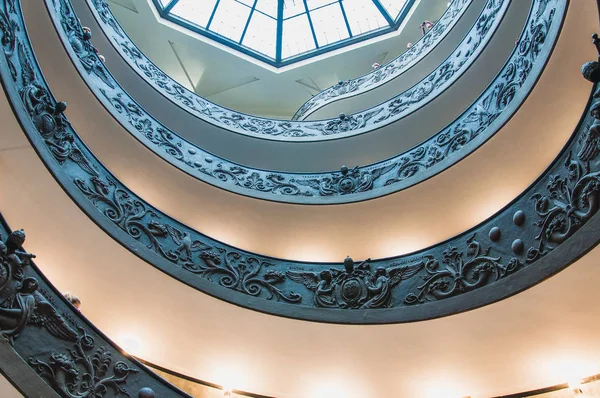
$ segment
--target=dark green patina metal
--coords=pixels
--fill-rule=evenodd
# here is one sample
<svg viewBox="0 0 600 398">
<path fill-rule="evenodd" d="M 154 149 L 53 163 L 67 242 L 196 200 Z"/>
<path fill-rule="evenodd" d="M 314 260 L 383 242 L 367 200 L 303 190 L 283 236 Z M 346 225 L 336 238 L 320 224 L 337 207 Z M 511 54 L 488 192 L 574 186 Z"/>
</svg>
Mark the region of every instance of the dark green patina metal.
<svg viewBox="0 0 600 398">
<path fill-rule="evenodd" d="M 201 234 L 152 207 L 116 179 L 84 145 L 64 115 L 65 105 L 53 98 L 35 61 L 20 14 L 15 10 L 3 19 L 14 22 L 2 28 L 3 57 L 0 61 L 0 70 L 5 89 L 26 134 L 57 180 L 83 211 L 111 236 L 136 255 L 176 278 L 211 295 L 245 307 L 278 315 L 319 321 L 349 323 L 382 323 L 412 321 L 441 316 L 481 306 L 516 293 L 559 271 L 594 246 L 600 236 L 597 213 L 600 196 L 600 149 L 598 142 L 600 127 L 600 102 L 590 103 L 591 115 L 585 116 L 563 152 L 533 185 L 498 214 L 463 234 L 417 253 L 356 263 L 348 258 L 343 264 L 309 263 L 271 258 L 240 250 Z M 551 0 L 544 0 L 546 8 L 558 4 Z M 539 38 L 544 30 L 542 23 L 535 31 Z M 595 76 L 587 65 L 586 76 Z"/>
</svg>

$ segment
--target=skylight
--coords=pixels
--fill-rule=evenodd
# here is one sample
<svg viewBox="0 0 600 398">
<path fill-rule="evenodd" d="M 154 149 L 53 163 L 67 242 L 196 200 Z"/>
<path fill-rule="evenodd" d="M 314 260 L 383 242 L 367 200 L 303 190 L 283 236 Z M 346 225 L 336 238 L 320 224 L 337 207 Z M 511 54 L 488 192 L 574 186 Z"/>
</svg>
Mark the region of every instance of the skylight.
<svg viewBox="0 0 600 398">
<path fill-rule="evenodd" d="M 415 0 L 153 0 L 160 14 L 164 18 L 210 38 L 275 66 L 282 66 L 288 64 L 382 34 L 396 30 Z"/>
</svg>

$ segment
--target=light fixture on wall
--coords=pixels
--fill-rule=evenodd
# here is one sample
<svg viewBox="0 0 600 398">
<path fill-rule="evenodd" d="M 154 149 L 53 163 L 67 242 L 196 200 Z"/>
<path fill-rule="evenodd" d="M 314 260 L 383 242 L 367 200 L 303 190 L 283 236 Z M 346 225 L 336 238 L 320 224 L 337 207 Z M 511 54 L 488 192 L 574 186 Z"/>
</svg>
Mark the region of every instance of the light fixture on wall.
<svg viewBox="0 0 600 398">
<path fill-rule="evenodd" d="M 573 379 L 575 380 L 570 380 L 568 383 L 568 387 L 574 396 L 578 396 L 583 394 L 583 392 L 581 386 L 581 379 Z"/>
<path fill-rule="evenodd" d="M 141 344 L 139 340 L 135 335 L 129 334 L 130 335 L 125 335 L 120 338 L 120 344 L 124 351 L 125 351 L 131 355 L 138 356 L 142 354 Z"/>
<path fill-rule="evenodd" d="M 228 386 L 222 386 L 223 396 L 226 397 L 232 397 L 232 389 Z"/>
</svg>

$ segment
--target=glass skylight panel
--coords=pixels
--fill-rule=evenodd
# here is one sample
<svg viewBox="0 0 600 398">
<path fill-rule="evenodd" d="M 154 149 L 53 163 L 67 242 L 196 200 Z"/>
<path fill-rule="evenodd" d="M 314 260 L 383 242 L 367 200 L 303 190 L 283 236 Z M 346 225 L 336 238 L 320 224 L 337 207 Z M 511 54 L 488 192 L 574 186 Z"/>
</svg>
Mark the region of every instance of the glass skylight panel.
<svg viewBox="0 0 600 398">
<path fill-rule="evenodd" d="M 318 45 L 323 46 L 348 38 L 350 36 L 339 2 L 332 3 L 333 4 L 318 8 L 310 12 L 313 26 Z"/>
<path fill-rule="evenodd" d="M 399 17 L 400 13 L 407 2 L 409 0 L 379 0 L 380 2 L 392 18 L 395 20 Z"/>
<path fill-rule="evenodd" d="M 210 30 L 221 35 L 237 42 L 241 39 L 242 34 L 245 28 L 250 14 L 251 8 L 235 0 L 220 0 L 214 17 L 209 27 Z"/>
<path fill-rule="evenodd" d="M 309 11 L 312 10 L 334 3 L 338 3 L 338 0 L 306 0 L 306 3 Z"/>
<path fill-rule="evenodd" d="M 408 4 L 412 5 L 417 0 L 154 0 L 162 16 L 230 47 L 235 48 L 275 66 L 280 66 L 296 61 L 289 58 L 305 59 L 311 53 L 322 53 L 329 49 L 328 45 L 336 43 L 351 43 L 356 36 L 360 40 L 398 27 L 392 21 L 397 20 Z"/>
<path fill-rule="evenodd" d="M 284 19 L 286 19 L 302 13 L 306 13 L 306 9 L 304 4 L 304 0 L 284 0 L 284 8 L 283 15 Z"/>
<path fill-rule="evenodd" d="M 200 1 L 196 0 L 179 0 L 171 11 L 171 13 L 205 29 L 216 4 L 218 0 L 204 0 Z"/>
<path fill-rule="evenodd" d="M 278 0 L 258 0 L 257 2 L 256 9 L 274 18 L 277 18 L 278 6 Z"/>
<path fill-rule="evenodd" d="M 277 21 L 271 17 L 255 11 L 252 16 L 243 40 L 241 44 L 266 55 L 274 59 L 276 55 Z"/>
<path fill-rule="evenodd" d="M 282 59 L 283 59 L 312 50 L 316 47 L 314 41 L 308 18 L 306 14 L 302 14 L 283 21 L 282 50 Z"/>
<path fill-rule="evenodd" d="M 355 36 L 385 27 L 389 27 L 389 25 L 384 17 L 375 5 L 369 0 L 343 0 L 342 2 L 351 31 L 352 35 Z"/>
</svg>

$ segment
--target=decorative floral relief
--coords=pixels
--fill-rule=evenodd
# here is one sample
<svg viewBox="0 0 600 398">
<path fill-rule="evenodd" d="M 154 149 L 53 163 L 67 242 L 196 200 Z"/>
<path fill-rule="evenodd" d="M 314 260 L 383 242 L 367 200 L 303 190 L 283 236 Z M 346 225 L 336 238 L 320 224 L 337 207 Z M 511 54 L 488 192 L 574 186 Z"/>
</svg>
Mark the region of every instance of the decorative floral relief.
<svg viewBox="0 0 600 398">
<path fill-rule="evenodd" d="M 95 341 L 81 329 L 80 334 L 75 343 L 75 348 L 65 352 L 52 352 L 47 362 L 34 358 L 29 358 L 29 363 L 61 396 L 77 398 L 98 398 L 108 396 L 131 396 L 124 387 L 130 375 L 140 371 L 129 367 L 124 361 L 118 361 L 113 365 L 112 351 L 106 347 L 99 347 L 91 355 L 87 353 L 95 348 Z"/>
<path fill-rule="evenodd" d="M 62 397 L 82 398 L 87 397 L 100 398 L 130 395 L 125 387 L 128 382 L 133 383 L 147 392 L 157 392 L 163 396 L 188 396 L 154 376 L 130 367 L 128 359 L 116 349 L 106 345 L 89 352 L 95 348 L 95 331 L 87 331 L 73 311 L 63 312 L 57 298 L 57 293 L 50 289 L 31 260 L 35 258 L 34 254 L 23 251 L 26 236 L 23 230 L 12 231 L 4 240 L 0 232 L 0 337 L 8 341 L 16 352 L 28 362 L 51 386 Z M 99 175 L 95 160 L 84 150 L 80 150 L 78 144 L 79 140 L 71 131 L 67 120 L 62 113 L 66 107 L 65 103 L 54 101 L 39 71 L 39 67 L 31 62 L 31 46 L 28 40 L 20 7 L 14 0 L 0 0 L 0 28 L 3 59 L 0 64 L 6 64 L 10 76 L 3 72 L 2 77 L 4 85 L 14 85 L 19 95 L 12 98 L 14 104 L 23 107 L 29 116 L 37 134 L 44 138 L 46 148 L 56 160 L 58 167 L 73 167 L 91 176 Z M 185 253 L 187 242 L 185 235 L 177 236 L 182 247 L 179 253 Z M 192 241 L 189 245 L 191 251 L 196 248 Z M 5 228 L 0 224 L 0 231 Z"/>
<path fill-rule="evenodd" d="M 439 260 L 432 258 L 425 264 L 425 275 L 420 276 L 424 282 L 415 289 L 419 292 L 408 294 L 404 302 L 408 304 L 422 303 L 428 300 L 440 300 L 458 294 L 470 291 L 506 276 L 515 271 L 521 266 L 519 259 L 513 256 L 504 266 L 500 261 L 501 257 L 490 256 L 491 247 L 483 250 L 475 235 L 466 240 L 465 253 L 459 251 L 458 247 L 450 246 L 442 253 L 442 266 Z"/>
<path fill-rule="evenodd" d="M 138 371 L 129 367 L 124 361 L 119 360 L 114 364 L 111 375 L 109 371 L 113 360 L 113 350 L 107 347 L 98 348 L 92 355 L 85 354 L 94 348 L 95 343 L 93 338 L 67 314 L 60 313 L 51 294 L 41 287 L 35 272 L 32 268 L 30 262 L 35 255 L 22 251 L 22 246 L 25 241 L 25 234 L 22 229 L 9 234 L 6 240 L 0 240 L 0 336 L 8 341 L 19 354 L 35 352 L 35 356 L 29 356 L 29 363 L 61 396 L 77 398 L 91 397 L 98 398 L 112 396 L 129 395 L 124 387 L 130 374 Z M 51 351 L 48 362 L 40 360 Z M 72 343 L 75 349 L 64 348 Z M 157 383 L 150 380 L 150 384 Z"/>
<path fill-rule="evenodd" d="M 491 38 L 508 8 L 510 1 L 498 0 L 488 0 L 479 18 L 462 42 L 450 57 L 428 77 L 384 104 L 352 115 L 345 122 L 335 119 L 313 122 L 287 121 L 266 119 L 235 112 L 212 103 L 195 94 L 176 82 L 158 68 L 140 51 L 119 26 L 105 0 L 88 0 L 89 5 L 108 38 L 129 64 L 160 92 L 177 105 L 194 115 L 210 123 L 225 129 L 244 134 L 260 135 L 264 137 L 288 139 L 313 137 L 317 139 L 350 132 L 357 134 L 381 127 L 409 114 L 425 104 L 444 90 L 467 69 Z M 428 38 L 420 41 L 397 63 L 384 67 L 378 74 L 394 75 L 421 57 L 420 49 L 425 53 L 443 37 L 448 27 L 454 22 L 470 0 L 456 0 L 437 28 L 433 28 Z M 387 80 L 383 75 L 379 79 Z"/>
<path fill-rule="evenodd" d="M 83 65 L 85 75 L 93 81 L 89 87 L 96 87 L 103 102 L 136 137 L 166 160 L 201 180 L 223 188 L 254 196 L 267 197 L 272 200 L 289 202 L 318 203 L 320 198 L 330 203 L 332 197 L 347 202 L 375 197 L 388 192 L 396 186 L 400 189 L 418 182 L 425 171 L 444 162 L 449 166 L 475 148 L 471 143 L 501 116 L 518 91 L 531 88 L 534 80 L 530 76 L 535 63 L 544 63 L 553 41 L 547 39 L 559 4 L 565 5 L 557 0 L 550 2 L 536 0 L 524 32 L 515 51 L 494 84 L 460 117 L 446 129 L 412 150 L 385 161 L 349 170 L 345 165 L 337 172 L 302 174 L 273 172 L 245 167 L 217 157 L 186 141 L 157 122 L 121 90 L 115 82 L 112 88 L 105 84 L 105 75 Z M 58 13 L 52 18 L 59 18 L 61 28 L 69 38 L 68 46 L 79 60 L 97 57 L 91 44 L 83 38 L 83 33 L 69 3 L 65 0 L 57 0 L 58 4 L 55 9 Z M 325 130 L 335 132 L 351 129 L 375 118 L 386 118 L 382 112 L 375 110 L 362 115 L 349 115 L 327 122 Z M 500 6 L 508 2 L 489 1 L 478 29 L 481 34 L 491 33 L 493 23 L 500 15 Z M 276 128 L 273 120 L 251 119 L 248 129 L 271 129 Z M 473 49 L 484 39 L 480 37 L 468 45 Z M 165 90 L 174 87 L 167 84 L 171 80 L 164 75 Z M 239 123 L 243 118 L 228 118 L 228 123 Z M 185 95 L 185 89 L 173 90 L 174 95 Z M 407 104 L 401 101 L 393 104 L 398 110 Z M 211 113 L 218 114 L 220 108 L 208 107 Z M 102 7 L 104 18 L 110 13 L 106 7 Z M 99 60 L 95 65 L 105 68 Z M 152 73 L 161 72 L 152 68 Z M 138 51 L 136 56 L 143 57 Z"/>
<path fill-rule="evenodd" d="M 550 175 L 546 187 L 546 192 L 535 193 L 531 197 L 535 204 L 535 210 L 540 219 L 535 223 L 540 229 L 539 234 L 534 238 L 540 242 L 536 247 L 531 247 L 526 254 L 529 262 L 534 261 L 563 242 L 591 218 L 598 211 L 600 195 L 600 172 L 594 170 L 591 166 L 600 153 L 600 103 L 596 103 L 592 108 L 591 112 L 595 118 L 594 123 L 589 129 L 576 156 L 571 151 L 563 163 L 567 173 Z"/>
<path fill-rule="evenodd" d="M 469 232 L 419 253 L 380 260 L 366 260 L 357 265 L 349 257 L 342 266 L 279 260 L 245 252 L 213 240 L 172 219 L 150 206 L 115 179 L 86 148 L 61 112 L 65 107 L 51 97 L 37 65 L 31 62 L 29 44 L 22 28 L 15 30 L 18 51 L 16 55 L 9 45 L 3 47 L 5 56 L 11 61 L 15 71 L 14 84 L 20 93 L 35 92 L 33 96 L 20 95 L 21 105 L 29 116 L 37 131 L 26 130 L 27 134 L 45 138 L 38 150 L 54 157 L 55 162 L 49 163 L 50 170 L 63 170 L 65 183 L 81 194 L 72 193 L 75 200 L 93 205 L 99 212 L 90 214 L 100 225 L 116 227 L 128 237 L 122 242 L 141 256 L 168 271 L 170 266 L 187 271 L 186 282 L 196 286 L 216 285 L 224 290 L 210 290 L 213 294 L 260 309 L 261 305 L 233 298 L 238 296 L 255 298 L 264 303 L 278 301 L 280 305 L 350 311 L 395 308 L 412 305 L 425 305 L 482 288 L 532 265 L 537 260 L 565 241 L 598 211 L 600 163 L 599 139 L 600 105 L 597 100 L 592 109 L 593 126 L 582 124 L 567 153 L 558 158 L 546 175 L 507 209 Z M 543 34 L 526 35 L 520 45 L 520 54 L 538 53 L 543 41 Z M 331 182 L 345 187 L 353 184 L 363 186 L 363 178 L 358 170 L 343 169 L 340 174 L 353 180 L 349 183 Z M 542 0 L 537 15 L 555 14 L 551 1 Z M 512 89 L 504 85 L 496 87 L 497 97 L 510 101 Z M 548 31 L 546 22 L 531 27 L 536 33 Z M 49 375 L 52 365 L 49 361 L 44 368 Z M 64 153 L 77 153 L 77 156 L 63 156 Z M 527 65 L 528 58 L 523 58 L 522 65 Z M 502 105 L 505 101 L 496 99 L 496 103 Z"/>
<path fill-rule="evenodd" d="M 339 82 L 335 85 L 318 93 L 312 97 L 297 111 L 292 120 L 302 120 L 316 110 L 333 101 L 363 93 L 386 83 L 402 74 L 432 51 L 436 46 L 452 29 L 470 5 L 473 0 L 454 0 L 441 17 L 423 37 L 395 59 L 371 72 L 357 78 Z"/>
<path fill-rule="evenodd" d="M 39 285 L 38 280 L 34 277 L 26 277 L 24 269 L 30 265 L 30 260 L 36 256 L 20 250 L 25 240 L 25 234 L 23 230 L 11 232 L 6 241 L 0 241 L 0 335 L 12 344 L 28 325 L 42 328 L 53 336 L 66 340 L 74 340 L 77 334 L 68 324 L 49 301 L 38 291 Z"/>
<path fill-rule="evenodd" d="M 369 263 L 370 259 L 364 261 L 356 266 L 351 258 L 347 257 L 344 263 L 344 269 L 332 268 L 328 270 L 323 270 L 318 273 L 314 272 L 287 271 L 287 276 L 294 282 L 301 283 L 308 289 L 314 292 L 314 307 L 352 309 L 363 308 L 363 309 L 384 308 L 391 306 L 391 297 L 393 288 L 403 280 L 409 279 L 423 268 L 424 262 L 420 261 L 408 266 L 396 265 L 392 264 L 388 267 L 379 267 L 373 272 Z"/>
</svg>

